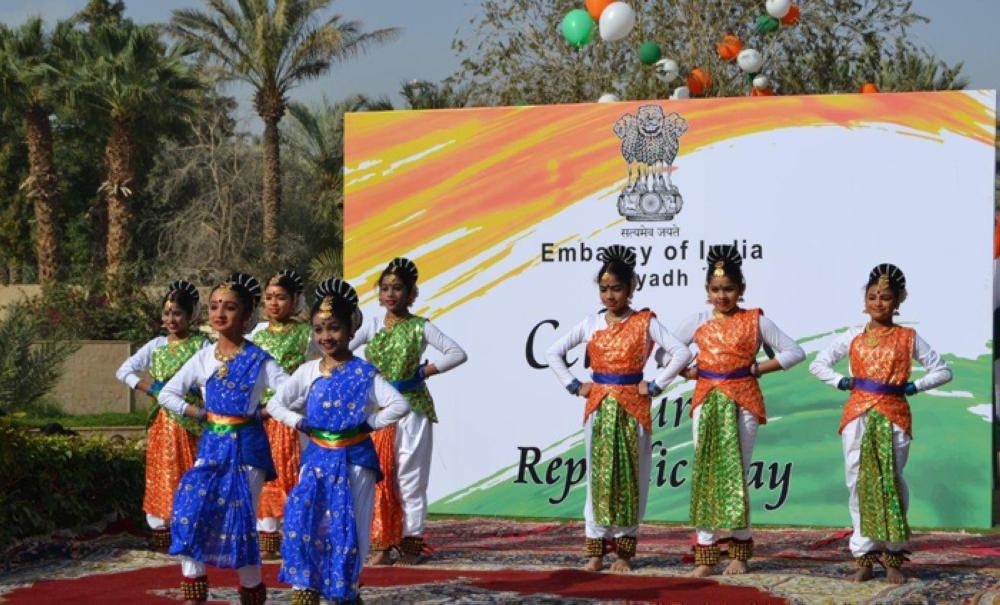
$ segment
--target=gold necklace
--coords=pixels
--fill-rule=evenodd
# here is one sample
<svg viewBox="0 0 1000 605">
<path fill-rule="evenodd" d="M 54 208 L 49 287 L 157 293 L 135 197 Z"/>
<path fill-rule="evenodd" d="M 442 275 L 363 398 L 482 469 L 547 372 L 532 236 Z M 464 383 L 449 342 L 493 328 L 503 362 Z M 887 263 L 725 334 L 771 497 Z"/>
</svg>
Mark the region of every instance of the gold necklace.
<svg viewBox="0 0 1000 605">
<path fill-rule="evenodd" d="M 288 321 L 286 322 L 269 322 L 267 330 L 274 333 L 281 334 L 286 332 L 292 328 L 296 323 L 292 321 Z"/>
<path fill-rule="evenodd" d="M 888 335 L 895 329 L 896 325 L 889 326 L 888 328 L 878 329 L 873 328 L 869 322 L 865 327 L 864 334 L 864 342 L 867 347 L 873 349 L 878 348 L 880 345 L 882 337 Z"/>
<path fill-rule="evenodd" d="M 222 363 L 215 374 L 218 379 L 224 379 L 228 374 L 228 363 L 243 351 L 243 344 L 241 343 L 231 354 L 221 354 L 217 344 L 214 351 L 215 358 Z"/>
<path fill-rule="evenodd" d="M 619 324 L 623 322 L 629 318 L 632 314 L 632 309 L 627 309 L 624 314 L 620 316 L 613 313 L 609 310 L 606 311 L 605 316 L 606 321 L 609 326 Z"/>
<path fill-rule="evenodd" d="M 410 315 L 408 315 L 401 317 L 387 314 L 385 318 L 384 323 L 386 328 L 390 328 L 399 323 L 409 319 Z"/>
<path fill-rule="evenodd" d="M 320 360 L 318 369 L 321 376 L 326 377 L 330 377 L 335 369 L 341 366 L 343 362 L 333 360 L 328 362 L 326 356 Z"/>
</svg>

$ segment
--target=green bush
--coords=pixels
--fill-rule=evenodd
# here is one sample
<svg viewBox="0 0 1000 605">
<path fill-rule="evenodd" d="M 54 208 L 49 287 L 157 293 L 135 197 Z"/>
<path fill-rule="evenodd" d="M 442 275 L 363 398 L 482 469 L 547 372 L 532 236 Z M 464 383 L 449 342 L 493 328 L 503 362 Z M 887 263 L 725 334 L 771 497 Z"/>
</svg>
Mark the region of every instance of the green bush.
<svg viewBox="0 0 1000 605">
<path fill-rule="evenodd" d="M 62 372 L 63 361 L 78 347 L 74 341 L 63 339 L 43 340 L 46 329 L 41 318 L 24 305 L 15 305 L 8 308 L 6 316 L 0 322 L 0 412 L 32 411 L 41 404 L 44 397 L 54 386 Z"/>
<path fill-rule="evenodd" d="M 21 538 L 100 521 L 110 514 L 140 518 L 144 488 L 145 442 L 116 442 L 106 439 L 81 439 L 77 437 L 44 436 L 13 426 L 4 419 L 0 420 L 0 481 L 0 549 Z"/>
<path fill-rule="evenodd" d="M 96 282 L 82 285 L 61 285 L 47 288 L 42 295 L 20 303 L 37 316 L 45 319 L 45 329 L 41 336 L 47 339 L 112 340 L 126 340 L 137 344 L 147 341 L 158 331 L 160 323 L 160 314 L 157 302 L 146 296 L 140 288 L 120 293 L 113 301 L 106 293 L 106 289 L 102 283 Z"/>
</svg>

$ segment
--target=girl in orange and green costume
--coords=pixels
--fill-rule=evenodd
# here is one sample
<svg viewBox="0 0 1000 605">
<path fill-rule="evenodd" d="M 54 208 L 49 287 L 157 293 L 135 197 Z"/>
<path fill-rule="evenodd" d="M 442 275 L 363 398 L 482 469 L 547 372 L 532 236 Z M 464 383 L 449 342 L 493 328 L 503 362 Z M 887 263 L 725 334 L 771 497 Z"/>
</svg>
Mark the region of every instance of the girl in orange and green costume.
<svg viewBox="0 0 1000 605">
<path fill-rule="evenodd" d="M 148 415 L 145 487 L 143 509 L 152 532 L 152 545 L 165 551 L 170 545 L 170 532 L 169 527 L 175 492 L 183 474 L 193 465 L 200 428 L 197 423 L 167 410 L 159 405 L 157 398 L 162 387 L 195 353 L 208 344 L 208 340 L 200 333 L 190 331 L 198 315 L 199 294 L 195 286 L 181 279 L 170 284 L 163 301 L 161 318 L 168 336 L 158 336 L 144 345 L 123 363 L 116 373 L 116 377 L 131 388 L 148 394 L 154 401 Z M 201 406 L 201 390 L 193 390 L 185 398 L 188 403 Z M 148 370 L 153 382 L 141 379 L 140 373 Z"/>
<path fill-rule="evenodd" d="M 939 355 L 910 328 L 896 325 L 893 318 L 907 294 L 905 276 L 896 265 L 884 263 L 871 270 L 865 290 L 865 312 L 871 317 L 867 325 L 848 330 L 817 356 L 809 368 L 816 377 L 839 389 L 850 391 L 840 423 L 850 510 L 853 526 L 850 548 L 859 568 L 851 578 L 856 581 L 871 580 L 873 564 L 880 561 L 886 569 L 888 581 L 896 584 L 906 580 L 899 570 L 905 558 L 905 545 L 911 535 L 907 519 L 908 488 L 902 473 L 907 460 L 912 435 L 910 405 L 906 397 L 951 381 L 951 372 Z M 919 360 L 927 374 L 911 382 L 911 359 Z M 833 366 L 844 357 L 850 357 L 850 378 L 838 373 Z"/>
<path fill-rule="evenodd" d="M 725 574 L 745 573 L 753 553 L 748 490 L 746 479 L 758 427 L 766 422 L 766 411 L 758 379 L 763 374 L 789 368 L 802 361 L 805 355 L 801 348 L 758 309 L 743 309 L 738 305 L 746 289 L 741 257 L 733 246 L 724 245 L 709 247 L 706 290 L 712 309 L 690 317 L 674 331 L 681 343 L 698 345 L 697 365 L 684 371 L 685 378 L 698 380 L 691 400 L 695 451 L 691 497 L 691 520 L 696 529 L 695 568 L 690 575 L 700 577 L 712 574 L 720 560 L 719 540 L 723 529 L 732 530 L 728 553 L 732 560 Z M 758 363 L 757 354 L 762 345 L 770 358 Z"/>
<path fill-rule="evenodd" d="M 690 352 L 667 331 L 649 310 L 634 311 L 629 304 L 636 285 L 634 252 L 619 244 L 607 248 L 597 279 L 604 309 L 584 319 L 549 348 L 546 357 L 549 365 L 570 393 L 586 398 L 584 417 L 587 460 L 587 494 L 584 505 L 586 570 L 597 571 L 604 568 L 605 542 L 613 540 L 617 558 L 612 565 L 612 571 L 628 571 L 636 551 L 638 526 L 644 516 L 651 466 L 651 397 L 659 394 L 690 360 Z M 565 360 L 565 354 L 584 342 L 592 371 L 592 381 L 582 383 L 571 374 Z M 643 382 L 643 369 L 655 345 L 662 347 L 668 357 L 665 367 L 653 381 Z"/>
<path fill-rule="evenodd" d="M 304 305 L 302 277 L 294 271 L 287 270 L 274 275 L 265 287 L 262 305 L 269 321 L 258 323 L 248 338 L 264 350 L 290 375 L 307 359 L 312 341 L 312 329 L 308 322 L 297 321 L 294 316 Z M 297 431 L 269 418 L 264 425 L 278 478 L 264 484 L 257 513 L 257 525 L 262 553 L 268 557 L 275 557 L 280 549 L 280 531 L 287 495 L 296 484 L 298 479 L 302 448 Z M 261 400 L 265 406 L 273 395 L 273 390 L 267 389 Z"/>
</svg>

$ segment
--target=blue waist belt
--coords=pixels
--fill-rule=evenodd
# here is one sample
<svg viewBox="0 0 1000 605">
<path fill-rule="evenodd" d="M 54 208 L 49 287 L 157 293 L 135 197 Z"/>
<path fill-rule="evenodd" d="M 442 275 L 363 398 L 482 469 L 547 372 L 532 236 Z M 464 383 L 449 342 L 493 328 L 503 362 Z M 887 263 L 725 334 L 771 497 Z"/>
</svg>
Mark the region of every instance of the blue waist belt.
<svg viewBox="0 0 1000 605">
<path fill-rule="evenodd" d="M 728 372 L 715 372 L 698 368 L 698 377 L 716 380 L 732 379 L 748 377 L 752 376 L 749 366 L 747 367 Z"/>
<path fill-rule="evenodd" d="M 905 395 L 905 385 L 892 385 L 883 383 L 868 379 L 860 378 L 853 378 L 853 389 L 876 394 L 895 395 Z"/>
<path fill-rule="evenodd" d="M 418 375 L 411 378 L 402 380 L 390 381 L 390 383 L 395 389 L 401 393 L 414 390 L 420 387 L 425 382 Z"/>
<path fill-rule="evenodd" d="M 643 373 L 623 374 L 608 374 L 592 372 L 592 379 L 594 383 L 599 384 L 632 385 L 640 383 L 643 377 Z"/>
</svg>

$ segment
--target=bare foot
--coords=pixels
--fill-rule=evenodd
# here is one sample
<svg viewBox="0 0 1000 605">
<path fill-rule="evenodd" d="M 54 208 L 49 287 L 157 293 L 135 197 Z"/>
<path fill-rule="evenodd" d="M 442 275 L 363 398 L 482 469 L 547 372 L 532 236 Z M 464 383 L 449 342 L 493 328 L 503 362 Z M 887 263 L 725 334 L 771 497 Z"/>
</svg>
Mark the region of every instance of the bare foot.
<svg viewBox="0 0 1000 605">
<path fill-rule="evenodd" d="M 380 566 L 391 565 L 392 563 L 389 550 L 375 550 L 370 552 L 365 564 L 369 566 Z"/>
<path fill-rule="evenodd" d="M 603 557 L 589 557 L 587 562 L 582 569 L 586 571 L 598 572 L 604 569 Z"/>
<path fill-rule="evenodd" d="M 710 565 L 699 565 L 685 575 L 685 577 L 690 577 L 701 578 L 706 577 L 712 575 L 715 571 L 715 567 Z"/>
<path fill-rule="evenodd" d="M 738 575 L 745 574 L 750 570 L 747 562 L 735 559 L 734 558 L 723 572 L 724 575 Z"/>
<path fill-rule="evenodd" d="M 907 582 L 907 577 L 901 573 L 901 572 L 898 568 L 890 567 L 886 567 L 886 582 L 893 584 L 902 584 Z"/>
<path fill-rule="evenodd" d="M 632 567 L 630 563 L 630 559 L 626 558 L 618 557 L 612 563 L 610 569 L 612 572 L 619 573 L 627 573 L 632 571 Z"/>
<path fill-rule="evenodd" d="M 848 579 L 853 582 L 863 582 L 871 580 L 873 576 L 872 567 L 864 566 L 858 568 Z"/>
</svg>

